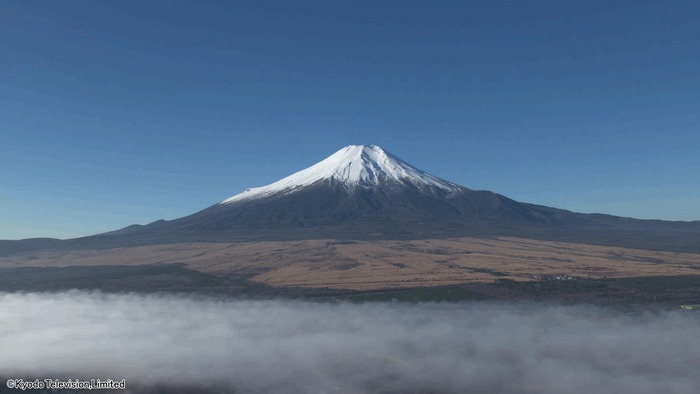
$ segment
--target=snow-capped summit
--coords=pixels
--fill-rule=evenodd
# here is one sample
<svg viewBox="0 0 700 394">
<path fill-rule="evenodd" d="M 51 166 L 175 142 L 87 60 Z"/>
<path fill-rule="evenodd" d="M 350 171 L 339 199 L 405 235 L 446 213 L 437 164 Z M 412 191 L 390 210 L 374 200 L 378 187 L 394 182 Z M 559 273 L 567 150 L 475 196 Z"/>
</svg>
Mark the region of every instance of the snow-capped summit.
<svg viewBox="0 0 700 394">
<path fill-rule="evenodd" d="M 270 196 L 277 194 L 287 194 L 321 181 L 335 182 L 342 185 L 349 190 L 359 187 L 372 187 L 391 182 L 409 184 L 420 189 L 427 188 L 436 188 L 450 192 L 460 190 L 460 186 L 424 172 L 414 167 L 376 145 L 351 145 L 341 149 L 322 161 L 314 165 L 266 186 L 248 189 L 223 201 L 219 204 L 229 204 L 234 202 Z"/>
<path fill-rule="evenodd" d="M 96 236 L 67 241 L 63 244 L 43 243 L 48 248 L 88 247 L 97 249 L 174 243 L 287 241 L 310 240 L 340 240 L 349 244 L 362 240 L 440 239 L 462 237 L 518 237 L 549 241 L 562 241 L 699 253 L 698 240 L 700 223 L 647 221 L 596 214 L 580 214 L 564 210 L 519 202 L 490 191 L 469 189 L 425 173 L 378 147 L 361 145 L 345 147 L 319 163 L 267 186 L 251 189 L 187 216 L 167 221 L 158 221 L 144 226 L 136 225 Z M 309 271 L 317 268 L 316 261 L 327 259 L 337 262 L 339 267 L 354 267 L 355 257 L 339 258 L 333 242 L 329 241 L 325 247 L 299 244 L 299 254 L 293 257 L 308 263 Z M 261 267 L 242 268 L 242 272 L 260 272 L 274 269 L 277 260 L 261 261 Z M 21 250 L 34 248 L 34 239 L 31 243 L 12 246 Z M 307 261 L 304 248 L 310 253 Z"/>
</svg>

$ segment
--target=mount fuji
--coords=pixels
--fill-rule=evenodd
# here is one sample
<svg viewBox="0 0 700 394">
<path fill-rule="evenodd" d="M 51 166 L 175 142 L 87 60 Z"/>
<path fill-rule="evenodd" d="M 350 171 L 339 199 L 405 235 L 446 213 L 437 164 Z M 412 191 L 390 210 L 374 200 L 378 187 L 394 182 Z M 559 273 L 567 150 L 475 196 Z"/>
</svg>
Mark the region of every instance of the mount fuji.
<svg viewBox="0 0 700 394">
<path fill-rule="evenodd" d="M 101 236 L 136 235 L 142 238 L 154 235 L 199 240 L 238 240 L 301 239 L 322 237 L 372 239 L 393 239 L 458 235 L 489 232 L 495 228 L 511 224 L 539 224 L 557 223 L 571 215 L 566 211 L 520 203 L 492 192 L 472 190 L 429 174 L 411 165 L 376 145 L 351 145 L 340 150 L 316 164 L 266 186 L 250 188 L 190 216 L 170 221 L 159 221 L 146 226 L 133 226 Z"/>
<path fill-rule="evenodd" d="M 40 239 L 0 242 L 0 255 L 43 247 L 56 249 L 128 247 L 141 245 L 196 242 L 244 242 L 248 241 L 328 239 L 345 240 L 382 240 L 509 236 L 550 241 L 562 241 L 657 250 L 700 252 L 700 222 L 677 222 L 632 219 L 599 214 L 582 214 L 544 206 L 519 202 L 490 191 L 472 190 L 424 172 L 376 145 L 353 145 L 343 148 L 316 164 L 266 186 L 251 188 L 186 217 L 168 221 L 162 220 L 146 225 L 133 225 L 117 231 L 65 241 Z"/>
</svg>

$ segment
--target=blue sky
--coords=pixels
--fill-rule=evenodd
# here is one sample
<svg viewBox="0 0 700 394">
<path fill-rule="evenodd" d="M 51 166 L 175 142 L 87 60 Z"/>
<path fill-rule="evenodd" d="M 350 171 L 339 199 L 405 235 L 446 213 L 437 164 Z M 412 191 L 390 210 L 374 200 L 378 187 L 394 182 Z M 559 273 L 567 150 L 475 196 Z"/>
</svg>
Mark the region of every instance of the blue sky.
<svg viewBox="0 0 700 394">
<path fill-rule="evenodd" d="M 349 144 L 377 144 L 425 171 L 471 188 L 492 190 L 518 200 L 580 211 L 677 220 L 700 220 L 700 9 L 698 1 L 675 0 L 671 2 L 453 1 L 252 2 L 110 1 L 2 1 L 0 11 L 0 239 L 79 236 L 189 214 L 250 187 L 264 185 L 314 163 Z"/>
</svg>

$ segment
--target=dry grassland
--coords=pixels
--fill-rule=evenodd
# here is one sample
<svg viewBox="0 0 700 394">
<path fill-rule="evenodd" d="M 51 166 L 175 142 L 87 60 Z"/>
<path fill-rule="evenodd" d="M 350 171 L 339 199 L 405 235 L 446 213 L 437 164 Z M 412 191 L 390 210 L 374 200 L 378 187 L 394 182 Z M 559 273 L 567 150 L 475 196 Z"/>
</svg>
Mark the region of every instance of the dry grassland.
<svg viewBox="0 0 700 394">
<path fill-rule="evenodd" d="M 559 242 L 553 242 L 514 238 L 459 238 L 455 239 L 397 241 L 350 241 L 322 240 L 239 243 L 196 243 L 157 245 L 102 250 L 66 251 L 49 251 L 0 258 L 0 267 L 123 265 L 166 263 L 180 263 L 203 272 L 226 275 L 247 275 L 254 281 L 280 287 L 291 286 L 363 290 L 443 285 L 501 280 L 529 281 L 549 277 L 606 278 L 700 274 L 700 255 Z"/>
</svg>

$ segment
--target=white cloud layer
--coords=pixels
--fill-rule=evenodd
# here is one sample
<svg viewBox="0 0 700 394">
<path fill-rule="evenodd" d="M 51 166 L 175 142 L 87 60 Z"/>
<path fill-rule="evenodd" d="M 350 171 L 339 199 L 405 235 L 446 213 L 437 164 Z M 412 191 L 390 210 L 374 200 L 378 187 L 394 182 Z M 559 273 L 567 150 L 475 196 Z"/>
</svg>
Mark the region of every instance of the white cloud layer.
<svg viewBox="0 0 700 394">
<path fill-rule="evenodd" d="M 84 292 L 68 292 L 48 294 L 0 294 L 0 373 L 1 377 L 43 378 L 65 377 L 126 379 L 128 389 L 150 385 L 210 387 L 243 393 L 367 393 L 371 392 L 578 393 L 700 393 L 700 340 L 700 315 L 688 312 L 670 312 L 628 316 L 593 307 L 474 303 L 470 304 L 329 304 L 287 301 L 232 301 L 168 296 L 118 295 Z"/>
</svg>

